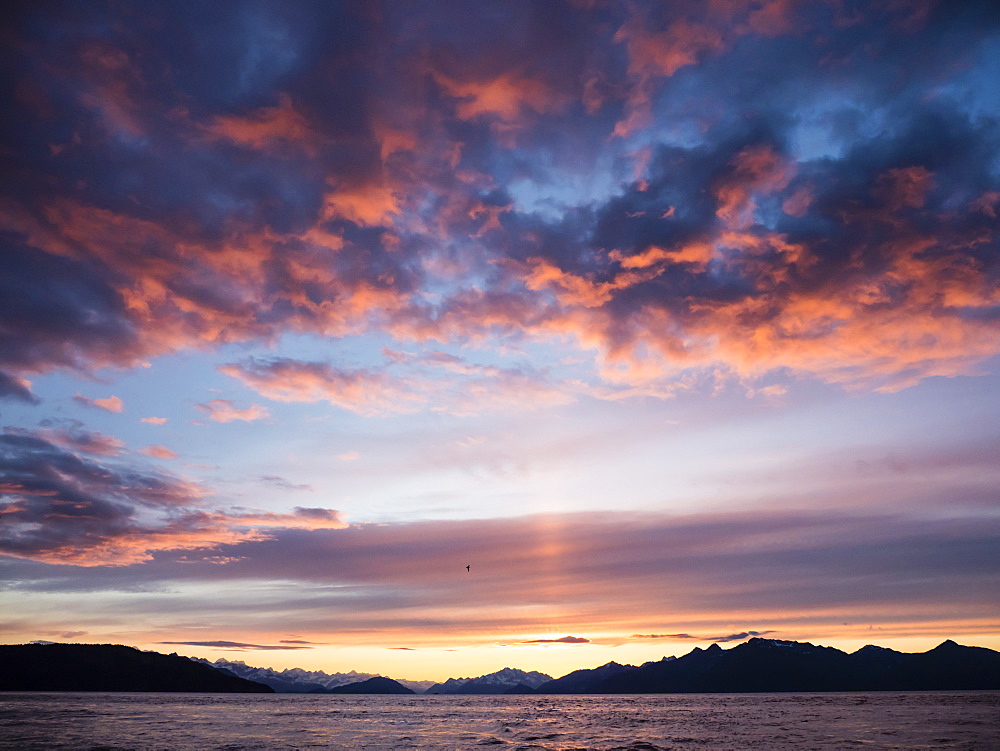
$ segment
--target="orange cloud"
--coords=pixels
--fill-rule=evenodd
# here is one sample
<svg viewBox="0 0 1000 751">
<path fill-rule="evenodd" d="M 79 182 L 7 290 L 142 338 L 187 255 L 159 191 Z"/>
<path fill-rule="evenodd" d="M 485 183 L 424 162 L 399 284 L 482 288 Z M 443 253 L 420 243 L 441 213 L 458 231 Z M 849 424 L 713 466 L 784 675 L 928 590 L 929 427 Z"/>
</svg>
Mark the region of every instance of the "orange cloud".
<svg viewBox="0 0 1000 751">
<path fill-rule="evenodd" d="M 328 218 L 338 217 L 366 226 L 378 226 L 392 223 L 393 218 L 401 212 L 402 206 L 395 187 L 383 180 L 351 186 L 337 186 L 325 196 L 324 216 Z"/>
<path fill-rule="evenodd" d="M 553 290 L 558 300 L 565 305 L 582 305 L 589 308 L 600 307 L 612 299 L 616 291 L 624 289 L 657 276 L 660 272 L 655 269 L 644 268 L 639 260 L 635 267 L 644 270 L 619 274 L 614 280 L 606 282 L 598 282 L 570 273 L 563 271 L 546 259 L 540 258 L 528 258 L 523 278 L 528 289 L 536 291 L 546 289 Z"/>
<path fill-rule="evenodd" d="M 115 309 L 121 333 L 112 345 L 61 345 L 59 356 L 73 366 L 136 365 L 148 357 L 185 348 L 205 348 L 224 343 L 272 336 L 280 330 L 310 331 L 337 336 L 363 329 L 378 311 L 393 311 L 405 305 L 407 297 L 396 278 L 404 270 L 375 270 L 363 260 L 370 249 L 347 246 L 341 236 L 322 224 L 305 229 L 300 235 L 282 236 L 267 230 L 255 232 L 236 229 L 222 240 L 208 241 L 194 238 L 169 221 L 153 222 L 58 198 L 45 208 L 45 222 L 16 207 L 3 215 L 5 228 L 26 235 L 31 246 L 95 269 L 114 268 L 116 273 L 104 275 L 125 304 Z M 327 198 L 338 206 L 331 208 L 363 223 L 384 221 L 395 208 L 392 192 L 371 194 L 336 190 Z M 402 264 L 406 259 L 386 255 L 391 264 Z M 52 363 L 38 363 L 43 371 Z M 385 195 L 389 203 L 379 203 Z"/>
<path fill-rule="evenodd" d="M 731 160 L 732 172 L 715 190 L 719 205 L 716 215 L 734 229 L 746 229 L 754 223 L 753 212 L 757 207 L 753 200 L 753 193 L 773 193 L 786 187 L 796 172 L 795 163 L 788 162 L 775 152 L 771 145 L 747 146 Z"/>
<path fill-rule="evenodd" d="M 657 17 L 666 10 L 674 11 L 673 5 L 632 6 L 628 18 L 615 34 L 614 41 L 624 44 L 628 59 L 628 71 L 632 86 L 627 97 L 626 116 L 615 125 L 614 136 L 625 137 L 652 123 L 650 108 L 658 80 L 672 76 L 680 69 L 700 63 L 707 57 L 730 48 L 739 38 L 747 35 L 778 36 L 801 30 L 804 24 L 796 15 L 797 0 L 736 0 L 731 2 L 678 3 L 678 10 L 667 19 Z"/>
<path fill-rule="evenodd" d="M 671 76 L 680 68 L 697 63 L 704 55 L 722 49 L 725 45 L 722 31 L 707 24 L 681 18 L 671 23 L 663 30 L 651 30 L 647 21 L 636 12 L 617 32 L 614 38 L 616 42 L 624 43 L 629 59 L 628 70 L 634 86 L 628 95 L 626 117 L 616 124 L 613 132 L 614 136 L 625 137 L 651 123 L 652 117 L 650 110 L 654 88 L 658 79 Z"/>
<path fill-rule="evenodd" d="M 460 119 L 469 119 L 489 115 L 507 122 L 515 122 L 526 108 L 539 113 L 551 111 L 561 106 L 565 101 L 559 93 L 546 86 L 542 81 L 512 72 L 503 73 L 494 78 L 476 81 L 455 79 L 439 72 L 434 74 L 436 79 L 449 95 L 459 100 L 456 111 Z"/>
<path fill-rule="evenodd" d="M 324 509 L 298 509 L 291 513 L 239 513 L 188 511 L 159 526 L 139 526 L 123 531 L 114 532 L 101 539 L 74 543 L 26 554 L 4 550 L 5 554 L 53 564 L 88 567 L 109 566 L 129 566 L 154 560 L 154 553 L 169 551 L 215 550 L 221 546 L 269 540 L 276 529 L 341 529 L 347 526 L 335 511 Z"/>
<path fill-rule="evenodd" d="M 234 116 L 217 116 L 204 130 L 214 138 L 226 139 L 241 145 L 260 150 L 270 150 L 291 145 L 300 148 L 308 154 L 316 155 L 318 145 L 322 140 L 321 136 L 312 129 L 308 122 L 295 108 L 290 96 L 284 92 L 278 95 L 279 102 L 277 106 L 261 108 L 244 117 Z"/>
</svg>

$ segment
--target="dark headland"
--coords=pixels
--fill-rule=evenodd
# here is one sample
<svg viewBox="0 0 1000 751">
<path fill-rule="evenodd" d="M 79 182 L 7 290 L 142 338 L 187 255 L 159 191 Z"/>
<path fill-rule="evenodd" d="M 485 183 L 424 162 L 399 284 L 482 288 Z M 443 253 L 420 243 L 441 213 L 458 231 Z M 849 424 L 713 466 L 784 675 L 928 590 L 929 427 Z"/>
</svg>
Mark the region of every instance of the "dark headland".
<svg viewBox="0 0 1000 751">
<path fill-rule="evenodd" d="M 0 690 L 29 691 L 81 691 L 274 693 L 273 689 L 179 656 L 148 652 L 120 645 L 54 644 L 27 644 L 23 645 L 0 645 Z"/>
</svg>

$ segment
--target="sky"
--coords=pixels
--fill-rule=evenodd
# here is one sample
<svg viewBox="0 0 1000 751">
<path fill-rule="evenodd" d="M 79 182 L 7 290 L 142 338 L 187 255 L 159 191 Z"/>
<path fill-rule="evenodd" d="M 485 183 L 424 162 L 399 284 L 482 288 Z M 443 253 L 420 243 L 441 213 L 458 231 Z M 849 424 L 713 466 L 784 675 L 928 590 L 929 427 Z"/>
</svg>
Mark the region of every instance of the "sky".
<svg viewBox="0 0 1000 751">
<path fill-rule="evenodd" d="M 733 0 L 488 2 L 123 2 L 16 3 L 1 13 L 0 246 L 0 641 L 111 643 L 263 666 L 373 672 L 413 680 L 479 675 L 509 666 L 556 675 L 613 661 L 632 664 L 759 635 L 855 649 L 869 643 L 921 652 L 946 639 L 1000 649 L 1000 10 L 991 2 Z"/>
</svg>

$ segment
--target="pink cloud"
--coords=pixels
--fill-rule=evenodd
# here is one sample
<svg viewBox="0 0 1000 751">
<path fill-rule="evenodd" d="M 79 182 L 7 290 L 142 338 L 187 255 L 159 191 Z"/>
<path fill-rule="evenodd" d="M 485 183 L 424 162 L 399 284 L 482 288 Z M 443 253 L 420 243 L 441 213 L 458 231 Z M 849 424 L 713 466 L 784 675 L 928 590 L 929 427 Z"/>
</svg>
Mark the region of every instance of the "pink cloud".
<svg viewBox="0 0 1000 751">
<path fill-rule="evenodd" d="M 73 398 L 75 402 L 84 406 L 99 408 L 109 412 L 120 413 L 123 411 L 123 402 L 118 396 L 111 396 L 106 398 L 94 399 L 77 394 Z"/>
<path fill-rule="evenodd" d="M 66 429 L 59 428 L 42 431 L 42 435 L 53 443 L 62 447 L 94 455 L 109 456 L 119 456 L 125 448 L 125 443 L 118 439 L 96 432 L 88 431 L 76 428 Z"/>
<path fill-rule="evenodd" d="M 241 421 L 248 422 L 270 417 L 267 408 L 254 403 L 245 408 L 237 408 L 232 400 L 215 399 L 205 403 L 195 405 L 208 415 L 210 419 L 222 423 L 227 423 L 233 421 Z"/>
<path fill-rule="evenodd" d="M 146 417 L 141 419 L 141 422 L 154 425 L 161 425 L 165 424 L 168 420 L 168 418 L 156 417 L 150 416 L 152 417 Z"/>
<path fill-rule="evenodd" d="M 371 415 L 412 412 L 420 408 L 424 400 L 407 380 L 393 378 L 383 372 L 364 370 L 348 370 L 338 369 L 324 363 L 299 361 L 286 358 L 275 358 L 270 360 L 253 360 L 243 364 L 230 364 L 219 367 L 220 371 L 237 379 L 267 398 L 284 402 L 305 402 L 326 401 L 360 414 Z"/>
<path fill-rule="evenodd" d="M 179 454 L 161 445 L 151 445 L 139 451 L 141 453 L 151 457 L 168 460 L 177 458 Z"/>
</svg>

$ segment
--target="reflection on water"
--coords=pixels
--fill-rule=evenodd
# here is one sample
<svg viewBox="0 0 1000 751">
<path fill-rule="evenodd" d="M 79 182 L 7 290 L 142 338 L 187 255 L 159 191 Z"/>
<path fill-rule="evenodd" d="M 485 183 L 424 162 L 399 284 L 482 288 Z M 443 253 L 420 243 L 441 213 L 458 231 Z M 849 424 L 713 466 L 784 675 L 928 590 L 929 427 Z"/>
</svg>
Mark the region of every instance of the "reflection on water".
<svg viewBox="0 0 1000 751">
<path fill-rule="evenodd" d="M 811 694 L 587 696 L 379 696 L 74 693 L 9 693 L 0 693 L 0 749 L 169 750 L 184 751 L 262 749 L 544 749 L 846 749 L 1000 749 L 1000 692 L 934 692 Z"/>
</svg>

